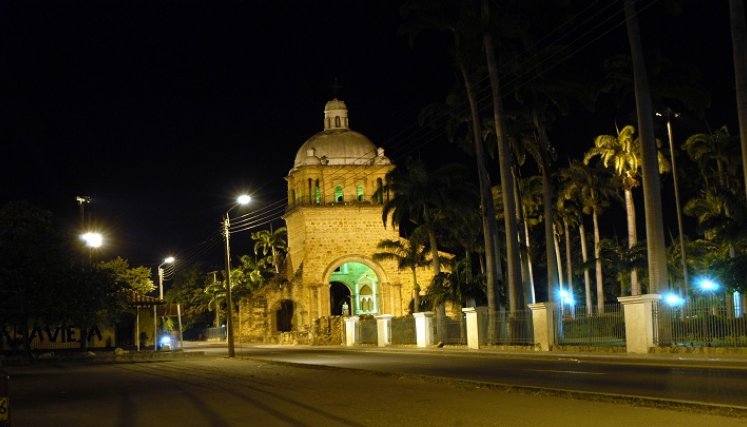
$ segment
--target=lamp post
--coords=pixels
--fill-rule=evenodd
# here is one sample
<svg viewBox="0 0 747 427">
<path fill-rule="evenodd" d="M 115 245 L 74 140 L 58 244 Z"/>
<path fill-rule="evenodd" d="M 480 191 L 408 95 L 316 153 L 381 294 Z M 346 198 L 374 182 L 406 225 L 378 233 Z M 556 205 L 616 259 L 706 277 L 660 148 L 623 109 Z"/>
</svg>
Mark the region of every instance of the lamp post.
<svg viewBox="0 0 747 427">
<path fill-rule="evenodd" d="M 675 159 L 671 121 L 672 117 L 677 118 L 680 114 L 672 111 L 669 107 L 662 112 L 656 112 L 657 116 L 666 118 L 667 133 L 672 165 L 672 171 L 675 199 L 679 238 L 683 276 L 683 290 L 685 298 L 687 298 L 689 285 L 689 277 L 687 269 L 686 254 L 686 247 L 684 239 L 683 223 L 679 190 L 679 184 Z"/>
<path fill-rule="evenodd" d="M 228 357 L 232 359 L 235 355 L 232 316 L 232 299 L 231 294 L 230 271 L 230 219 L 229 214 L 232 209 L 238 205 L 243 205 L 247 204 L 251 201 L 251 197 L 247 195 L 242 195 L 237 198 L 237 205 L 235 205 L 225 213 L 223 226 L 224 226 L 225 251 L 226 271 L 226 301 L 227 307 L 226 324 L 226 328 L 228 351 Z"/>
<path fill-rule="evenodd" d="M 175 262 L 175 257 L 170 256 L 165 258 L 163 262 L 158 265 L 157 269 L 159 284 L 159 299 L 162 300 L 164 295 L 163 293 L 163 289 L 164 271 L 163 266 L 167 264 L 171 264 Z M 154 350 L 158 351 L 158 339 L 157 330 L 158 328 L 157 307 L 154 303 L 153 308 L 154 330 Z"/>
</svg>

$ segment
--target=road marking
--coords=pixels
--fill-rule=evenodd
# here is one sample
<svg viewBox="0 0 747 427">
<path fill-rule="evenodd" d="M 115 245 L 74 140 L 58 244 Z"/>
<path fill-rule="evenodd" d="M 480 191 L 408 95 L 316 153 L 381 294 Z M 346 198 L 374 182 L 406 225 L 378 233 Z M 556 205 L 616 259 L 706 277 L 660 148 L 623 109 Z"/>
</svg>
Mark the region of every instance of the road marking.
<svg viewBox="0 0 747 427">
<path fill-rule="evenodd" d="M 524 370 L 529 371 L 546 372 L 561 373 L 582 374 L 589 375 L 605 375 L 605 373 L 596 372 L 580 371 L 558 370 L 533 369 L 526 369 Z"/>
</svg>

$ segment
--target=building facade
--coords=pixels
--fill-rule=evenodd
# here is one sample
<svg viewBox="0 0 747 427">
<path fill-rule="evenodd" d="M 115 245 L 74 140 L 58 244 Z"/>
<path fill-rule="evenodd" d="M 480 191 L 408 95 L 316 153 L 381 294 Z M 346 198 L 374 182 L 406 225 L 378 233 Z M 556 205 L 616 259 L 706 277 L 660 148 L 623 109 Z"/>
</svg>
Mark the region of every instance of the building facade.
<svg viewBox="0 0 747 427">
<path fill-rule="evenodd" d="M 339 324 L 339 316 L 389 314 L 400 316 L 410 314 L 413 291 L 411 271 L 399 271 L 394 261 L 377 262 L 374 258 L 378 243 L 383 239 L 399 240 L 398 228 L 382 222 L 382 207 L 388 196 L 384 190 L 386 174 L 394 167 L 383 151 L 365 136 L 349 128 L 348 109 L 343 101 L 334 98 L 325 105 L 322 131 L 305 141 L 299 149 L 286 179 L 288 186 L 288 206 L 284 218 L 287 227 L 288 251 L 284 267 L 286 280 L 272 284 L 240 304 L 239 339 L 251 342 L 275 341 L 279 335 L 290 334 L 294 342 L 306 341 L 316 325 Z M 433 273 L 426 269 L 418 269 L 418 280 L 423 288 L 430 282 Z"/>
</svg>

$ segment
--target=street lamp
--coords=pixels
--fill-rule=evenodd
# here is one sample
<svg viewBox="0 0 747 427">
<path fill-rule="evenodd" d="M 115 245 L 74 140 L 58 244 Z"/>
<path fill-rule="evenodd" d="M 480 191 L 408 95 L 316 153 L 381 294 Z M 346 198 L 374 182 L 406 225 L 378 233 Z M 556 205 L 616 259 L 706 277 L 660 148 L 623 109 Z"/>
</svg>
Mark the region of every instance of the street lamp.
<svg viewBox="0 0 747 427">
<path fill-rule="evenodd" d="M 103 237 L 101 233 L 95 232 L 86 232 L 79 237 L 85 242 L 85 246 L 89 248 L 89 266 L 93 265 L 92 260 L 92 254 L 94 249 L 100 248 L 103 244 Z"/>
<path fill-rule="evenodd" d="M 246 205 L 251 201 L 251 197 L 248 195 L 240 195 L 237 199 L 237 204 L 232 207 L 225 213 L 224 220 L 225 255 L 226 265 L 226 301 L 227 307 L 226 328 L 228 351 L 228 357 L 231 358 L 235 356 L 233 329 L 232 318 L 232 299 L 231 294 L 230 271 L 230 219 L 229 214 L 232 209 L 239 205 Z"/>
<path fill-rule="evenodd" d="M 94 232 L 88 232 L 81 235 L 80 238 L 84 241 L 86 246 L 93 249 L 101 247 L 103 243 L 103 237 L 100 233 Z"/>
<path fill-rule="evenodd" d="M 170 257 L 165 258 L 163 262 L 158 265 L 157 269 L 159 284 L 159 299 L 163 300 L 163 290 L 164 270 L 163 266 L 167 264 L 172 264 L 175 262 L 175 258 L 172 256 L 168 256 Z M 157 332 L 158 328 L 157 313 L 157 305 L 154 304 L 153 307 L 154 329 L 154 348 L 157 352 L 159 346 L 158 345 L 159 341 Z"/>
<path fill-rule="evenodd" d="M 159 299 L 163 299 L 164 296 L 163 289 L 164 271 L 163 266 L 167 264 L 172 264 L 175 262 L 175 258 L 172 256 L 168 256 L 170 257 L 165 258 L 163 262 L 158 266 L 159 288 Z"/>
<path fill-rule="evenodd" d="M 673 141 L 671 119 L 679 117 L 680 113 L 673 112 L 670 108 L 666 108 L 663 112 L 656 112 L 657 116 L 666 118 L 667 133 L 670 151 L 672 167 L 672 171 L 675 199 L 681 255 L 681 260 L 683 275 L 683 291 L 686 298 L 689 290 L 689 277 L 687 269 L 686 252 L 686 247 L 684 239 L 683 223 L 680 198 L 679 189 L 679 184 L 675 159 L 675 155 Z"/>
</svg>

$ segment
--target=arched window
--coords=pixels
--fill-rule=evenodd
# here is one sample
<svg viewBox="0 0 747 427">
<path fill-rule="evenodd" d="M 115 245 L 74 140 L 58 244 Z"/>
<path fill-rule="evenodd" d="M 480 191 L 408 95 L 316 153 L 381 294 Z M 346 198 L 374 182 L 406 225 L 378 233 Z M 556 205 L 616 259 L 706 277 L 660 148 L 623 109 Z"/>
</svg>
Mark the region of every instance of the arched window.
<svg viewBox="0 0 747 427">
<path fill-rule="evenodd" d="M 356 188 L 356 197 L 357 201 L 361 202 L 364 201 L 364 189 L 363 185 L 358 185 Z"/>
<path fill-rule="evenodd" d="M 383 204 L 384 197 L 383 190 L 383 182 L 382 178 L 377 178 L 377 185 L 376 202 L 379 204 Z"/>
<path fill-rule="evenodd" d="M 343 186 L 338 184 L 335 188 L 335 201 L 338 202 L 344 202 L 344 195 Z"/>
<path fill-rule="evenodd" d="M 312 180 L 310 177 L 308 180 L 308 201 L 310 205 L 312 202 Z"/>
<path fill-rule="evenodd" d="M 328 117 L 326 121 L 327 123 L 327 128 L 331 128 L 331 119 Z"/>
<path fill-rule="evenodd" d="M 314 203 L 319 204 L 321 204 L 321 193 L 319 180 L 318 178 L 315 182 L 314 193 Z"/>
<path fill-rule="evenodd" d="M 341 121 L 339 116 L 335 116 L 335 127 L 339 128 L 340 126 L 341 128 Z"/>
</svg>

